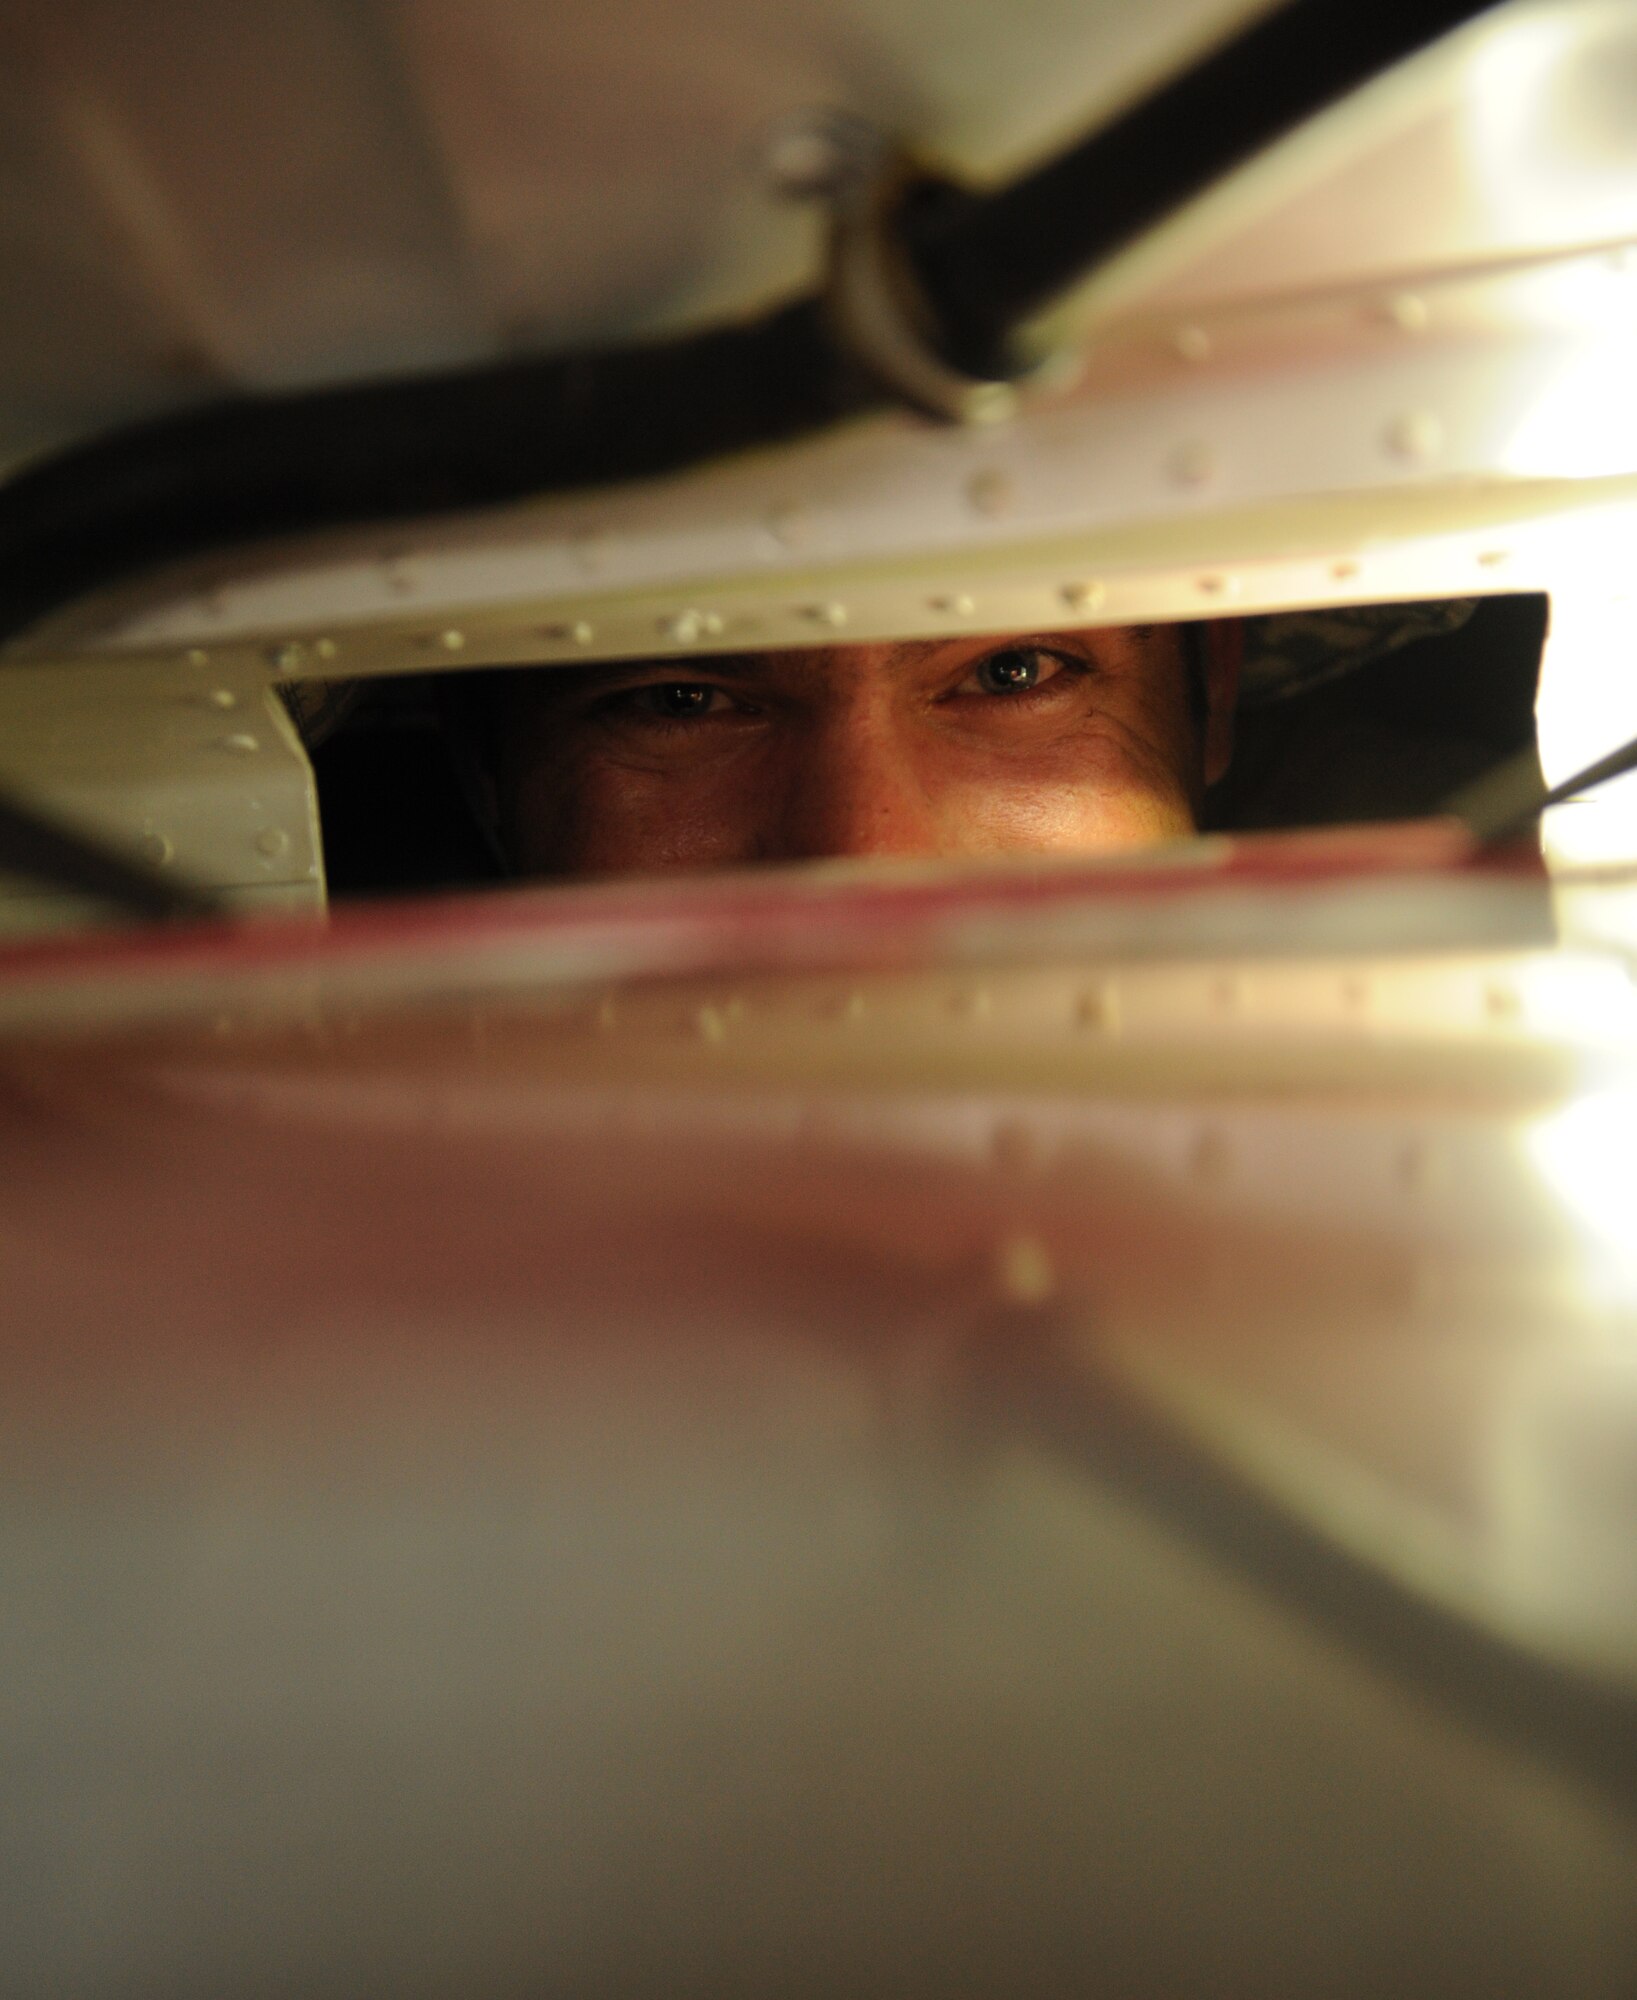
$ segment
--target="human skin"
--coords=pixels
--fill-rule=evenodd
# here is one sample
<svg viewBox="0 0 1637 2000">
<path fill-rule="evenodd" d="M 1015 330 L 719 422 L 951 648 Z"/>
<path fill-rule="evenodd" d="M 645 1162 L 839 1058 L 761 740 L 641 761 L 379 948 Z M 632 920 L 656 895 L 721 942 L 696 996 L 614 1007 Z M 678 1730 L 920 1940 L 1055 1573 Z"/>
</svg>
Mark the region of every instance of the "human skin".
<svg viewBox="0 0 1637 2000">
<path fill-rule="evenodd" d="M 1194 830 L 1200 797 L 1229 761 L 1238 628 L 1221 624 L 1205 628 L 1203 704 L 1192 698 L 1179 628 L 1151 626 L 977 636 L 630 663 L 513 677 L 502 693 L 493 759 L 502 841 L 520 874 L 647 873 L 810 858 L 1120 852 L 1183 836 Z"/>
</svg>

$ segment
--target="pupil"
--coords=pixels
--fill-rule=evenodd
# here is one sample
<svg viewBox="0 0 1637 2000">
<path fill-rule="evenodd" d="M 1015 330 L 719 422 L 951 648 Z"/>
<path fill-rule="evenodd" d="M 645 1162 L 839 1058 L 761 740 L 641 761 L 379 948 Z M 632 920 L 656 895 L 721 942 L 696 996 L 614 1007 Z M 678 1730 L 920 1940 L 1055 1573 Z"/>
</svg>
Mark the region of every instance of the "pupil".
<svg viewBox="0 0 1637 2000">
<path fill-rule="evenodd" d="M 1034 685 L 1039 677 L 1038 662 L 1033 654 L 1022 650 L 1010 650 L 995 655 L 985 662 L 983 672 L 985 680 L 994 691 L 1004 693 L 1026 690 Z"/>
<path fill-rule="evenodd" d="M 702 684 L 669 684 L 658 689 L 658 705 L 666 715 L 681 716 L 701 713 L 709 706 L 712 689 Z"/>
</svg>

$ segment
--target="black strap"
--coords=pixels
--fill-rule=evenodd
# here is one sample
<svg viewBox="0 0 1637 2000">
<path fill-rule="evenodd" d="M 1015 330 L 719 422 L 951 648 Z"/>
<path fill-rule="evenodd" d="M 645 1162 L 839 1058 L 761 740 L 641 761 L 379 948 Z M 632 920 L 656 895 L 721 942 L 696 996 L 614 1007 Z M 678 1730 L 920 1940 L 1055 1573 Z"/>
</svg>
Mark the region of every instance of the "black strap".
<svg viewBox="0 0 1637 2000">
<path fill-rule="evenodd" d="M 583 356 L 521 361 L 421 378 L 230 401 L 138 425 L 55 455 L 0 489 L 0 638 L 19 631 L 61 602 L 124 573 L 204 549 L 344 522 L 421 516 L 677 470 L 718 453 L 781 441 L 885 401 L 885 392 L 834 348 L 817 301 L 805 298 L 754 321 L 649 346 Z M 951 359 L 978 374 L 995 373 L 1008 329 L 1108 254 L 1281 133 L 1490 5 L 1494 0 L 1291 0 L 1079 145 L 1000 192 L 977 196 L 930 184 L 908 199 L 899 220 Z"/>
</svg>

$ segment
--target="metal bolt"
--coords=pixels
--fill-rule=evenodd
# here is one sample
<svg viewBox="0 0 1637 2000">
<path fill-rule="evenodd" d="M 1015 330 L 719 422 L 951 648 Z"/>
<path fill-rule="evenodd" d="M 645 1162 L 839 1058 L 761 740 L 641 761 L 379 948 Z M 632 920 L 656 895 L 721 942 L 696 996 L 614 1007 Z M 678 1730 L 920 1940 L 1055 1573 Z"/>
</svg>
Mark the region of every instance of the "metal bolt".
<svg viewBox="0 0 1637 2000">
<path fill-rule="evenodd" d="M 1425 300 L 1416 294 L 1406 292 L 1393 295 L 1377 302 L 1369 311 L 1369 317 L 1380 323 L 1407 334 L 1417 334 L 1425 330 L 1430 320 L 1430 312 Z"/>
<path fill-rule="evenodd" d="M 611 537 L 606 530 L 598 527 L 582 527 L 572 532 L 568 539 L 572 558 L 582 573 L 593 575 L 601 573 L 607 567 L 612 545 Z"/>
<path fill-rule="evenodd" d="M 290 837 L 284 829 L 270 826 L 256 835 L 254 844 L 257 852 L 270 860 L 286 854 L 290 846 Z"/>
<path fill-rule="evenodd" d="M 832 628 L 839 628 L 847 624 L 849 615 L 845 604 L 832 600 L 805 608 L 803 615 L 812 622 Z"/>
<path fill-rule="evenodd" d="M 1075 1018 L 1083 1028 L 1111 1033 L 1117 1032 L 1119 1025 L 1119 1012 L 1117 996 L 1111 987 L 1091 987 L 1081 994 L 1075 1008 Z"/>
<path fill-rule="evenodd" d="M 467 644 L 465 632 L 457 628 L 447 628 L 438 635 L 435 643 L 443 650 L 449 652 L 457 652 L 463 650 Z"/>
<path fill-rule="evenodd" d="M 1241 586 L 1237 577 L 1220 573 L 1210 573 L 1197 578 L 1197 588 L 1204 595 L 1216 597 L 1233 597 L 1239 594 Z"/>
<path fill-rule="evenodd" d="M 1204 441 L 1194 440 L 1181 445 L 1173 455 L 1170 464 L 1170 473 L 1173 483 L 1185 487 L 1199 487 L 1210 483 L 1216 478 L 1219 470 L 1219 457 L 1214 448 Z"/>
<path fill-rule="evenodd" d="M 271 664 L 281 673 L 293 672 L 303 664 L 306 656 L 304 646 L 294 641 L 287 641 L 269 648 L 266 656 Z"/>
<path fill-rule="evenodd" d="M 188 648 L 184 656 L 185 663 L 191 667 L 200 668 L 209 664 L 209 654 L 206 649 L 199 647 Z"/>
<path fill-rule="evenodd" d="M 234 691 L 225 687 L 218 687 L 205 692 L 201 698 L 205 705 L 220 711 L 233 710 L 238 704 L 238 697 Z"/>
<path fill-rule="evenodd" d="M 935 597 L 929 601 L 929 608 L 945 614 L 961 617 L 970 617 L 975 611 L 974 599 L 963 593 Z"/>
<path fill-rule="evenodd" d="M 1105 585 L 1098 581 L 1079 581 L 1064 585 L 1058 594 L 1067 607 L 1076 612 L 1087 612 L 1097 609 L 1104 603 L 1107 594 Z"/>
<path fill-rule="evenodd" d="M 1444 426 L 1436 414 L 1424 410 L 1402 414 L 1389 425 L 1385 435 L 1385 444 L 1391 454 L 1406 461 L 1421 462 L 1434 456 L 1444 447 Z"/>
<path fill-rule="evenodd" d="M 972 510 L 987 517 L 996 517 L 1010 512 L 1016 504 L 1016 483 L 1010 474 L 998 468 L 986 468 L 973 474 L 966 484 L 966 498 Z"/>
<path fill-rule="evenodd" d="M 805 509 L 795 502 L 775 506 L 768 511 L 765 522 L 767 531 L 773 540 L 783 547 L 792 548 L 803 546 L 810 540 L 812 528 L 811 518 Z"/>
<path fill-rule="evenodd" d="M 823 1012 L 827 1018 L 854 1024 L 865 1017 L 866 1001 L 863 992 L 854 990 L 844 995 L 836 996 L 826 1003 Z"/>
<path fill-rule="evenodd" d="M 174 859 L 175 849 L 171 838 L 160 832 L 155 831 L 145 834 L 142 845 L 144 855 L 153 865 L 163 866 L 168 864 Z"/>
<path fill-rule="evenodd" d="M 1522 1012 L 1521 998 L 1515 988 L 1502 983 L 1495 983 L 1486 988 L 1484 998 L 1485 1010 L 1491 1019 L 1500 1022 L 1515 1020 Z"/>
<path fill-rule="evenodd" d="M 704 621 L 700 612 L 690 609 L 659 621 L 659 629 L 662 636 L 681 644 L 692 644 L 698 640 L 704 628 Z"/>
<path fill-rule="evenodd" d="M 242 755 L 253 754 L 259 750 L 259 742 L 255 736 L 248 733 L 236 732 L 216 740 L 215 747 L 226 752 Z"/>
</svg>

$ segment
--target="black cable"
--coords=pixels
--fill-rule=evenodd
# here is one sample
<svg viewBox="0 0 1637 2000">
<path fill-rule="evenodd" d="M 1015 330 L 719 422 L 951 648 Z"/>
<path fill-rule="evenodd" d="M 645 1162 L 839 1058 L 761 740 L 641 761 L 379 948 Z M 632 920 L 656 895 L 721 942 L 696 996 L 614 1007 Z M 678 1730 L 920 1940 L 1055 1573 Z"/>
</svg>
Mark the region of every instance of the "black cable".
<svg viewBox="0 0 1637 2000">
<path fill-rule="evenodd" d="M 1569 801 L 1602 784 L 1637 769 L 1637 738 L 1632 739 L 1550 789 L 1543 786 L 1534 749 L 1519 754 L 1450 801 L 1446 810 L 1463 819 L 1486 842 L 1503 842 L 1526 834 L 1546 809 Z"/>
<path fill-rule="evenodd" d="M 1491 7 L 1488 0 L 1296 0 L 1272 11 L 1078 144 L 995 194 L 934 206 L 908 246 L 947 335 L 952 357 L 978 375 L 1004 372 L 1006 331 L 1228 172 L 1359 86 Z"/>
<path fill-rule="evenodd" d="M 0 639 L 89 588 L 167 559 L 240 542 L 346 522 L 411 517 L 499 504 L 520 496 L 665 473 L 724 452 L 777 442 L 886 401 L 886 392 L 833 348 L 818 301 L 808 297 L 747 323 L 619 352 L 513 362 L 428 377 L 228 401 L 130 427 L 47 458 L 0 490 Z M 1291 0 L 1078 146 L 994 195 L 924 187 L 900 214 L 901 231 L 952 359 L 987 374 L 1009 328 L 1124 242 L 1307 117 L 1490 6 L 1494 0 Z"/>
</svg>

